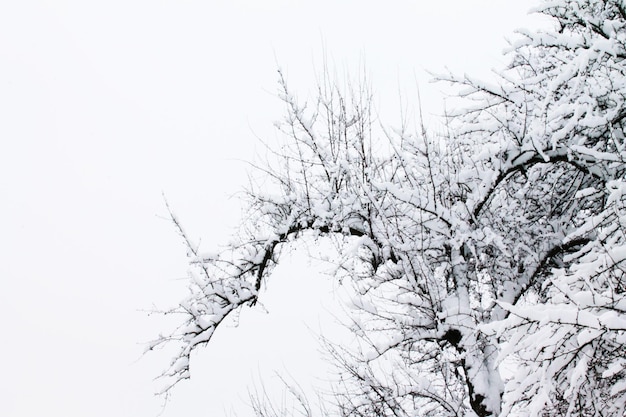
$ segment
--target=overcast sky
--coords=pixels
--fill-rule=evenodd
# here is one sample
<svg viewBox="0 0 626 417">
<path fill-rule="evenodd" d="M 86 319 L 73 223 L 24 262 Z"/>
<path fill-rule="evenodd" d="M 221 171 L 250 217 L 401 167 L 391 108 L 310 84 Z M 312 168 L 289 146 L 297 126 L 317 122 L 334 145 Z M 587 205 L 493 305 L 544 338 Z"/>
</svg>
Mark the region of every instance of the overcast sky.
<svg viewBox="0 0 626 417">
<path fill-rule="evenodd" d="M 364 70 L 374 90 L 377 113 L 385 124 L 400 125 L 399 104 L 414 106 L 418 84 L 426 113 L 441 114 L 440 87 L 431 85 L 426 70 L 467 72 L 487 77 L 490 69 L 506 62 L 500 54 L 514 28 L 531 24 L 526 12 L 534 1 L 474 0 L 425 1 L 289 0 L 123 0 L 6 0 L 0 3 L 0 326 L 1 332 L 0 415 L 11 417 L 70 416 L 155 417 L 161 410 L 161 400 L 152 395 L 160 386 L 152 379 L 167 366 L 168 355 L 162 352 L 141 358 L 142 344 L 166 328 L 159 317 L 149 317 L 141 310 L 175 305 L 185 292 L 186 252 L 166 214 L 163 193 L 189 232 L 208 249 L 224 241 L 239 218 L 239 204 L 233 196 L 246 183 L 246 164 L 260 148 L 256 137 L 271 141 L 275 134 L 272 123 L 282 117 L 282 104 L 276 97 L 277 66 L 282 67 L 293 90 L 306 99 L 326 58 L 331 70 L 342 76 Z M 277 385 L 272 368 L 304 380 L 321 378 L 315 332 L 334 333 L 328 318 L 335 307 L 333 284 L 298 257 L 278 272 L 265 299 L 267 312 L 260 309 L 242 314 L 239 326 L 218 330 L 211 346 L 194 356 L 191 379 L 177 388 L 163 416 L 221 416 L 242 405 L 253 380 L 263 377 L 269 386 Z"/>
</svg>

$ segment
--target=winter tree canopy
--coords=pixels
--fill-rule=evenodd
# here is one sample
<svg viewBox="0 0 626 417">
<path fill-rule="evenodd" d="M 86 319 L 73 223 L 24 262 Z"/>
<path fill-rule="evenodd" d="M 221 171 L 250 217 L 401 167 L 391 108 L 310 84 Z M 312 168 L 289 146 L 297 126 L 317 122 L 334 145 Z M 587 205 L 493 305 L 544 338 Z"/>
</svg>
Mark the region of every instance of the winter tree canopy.
<svg viewBox="0 0 626 417">
<path fill-rule="evenodd" d="M 337 347 L 332 351 L 345 370 L 346 390 L 336 395 L 336 416 L 369 416 L 624 415 L 626 400 L 626 243 L 626 3 L 621 0 L 544 0 L 535 11 L 552 19 L 550 30 L 519 31 L 507 54 L 509 65 L 498 73 L 497 83 L 451 74 L 436 76 L 440 81 L 452 83 L 465 105 L 447 114 L 444 134 L 383 128 L 373 118 L 368 87 L 341 88 L 324 77 L 315 102 L 300 103 L 280 75 L 281 97 L 287 107 L 286 117 L 278 126 L 286 142 L 273 152 L 277 161 L 263 169 L 272 186 L 252 187 L 247 194 L 249 209 L 236 238 L 219 253 L 200 253 L 173 217 L 190 250 L 190 294 L 174 311 L 185 317 L 179 329 L 151 344 L 175 343 L 180 350 L 163 377 L 169 381 L 168 389 L 188 377 L 190 352 L 208 343 L 221 322 L 238 309 L 254 306 L 282 253 L 299 241 L 334 241 L 343 276 L 349 276 L 358 293 L 352 329 L 362 342 L 362 348 L 351 352 Z"/>
</svg>

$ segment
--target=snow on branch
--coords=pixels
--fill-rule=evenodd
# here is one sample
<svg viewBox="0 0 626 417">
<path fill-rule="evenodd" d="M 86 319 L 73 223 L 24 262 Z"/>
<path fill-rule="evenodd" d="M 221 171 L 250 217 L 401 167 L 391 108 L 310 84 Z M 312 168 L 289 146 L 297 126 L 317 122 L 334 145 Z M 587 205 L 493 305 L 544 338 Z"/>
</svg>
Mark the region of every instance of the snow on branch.
<svg viewBox="0 0 626 417">
<path fill-rule="evenodd" d="M 149 348 L 172 342 L 180 349 L 163 376 L 170 382 L 165 391 L 189 376 L 190 352 L 211 340 L 217 327 L 234 311 L 255 304 L 281 253 L 298 240 L 314 243 L 322 236 L 333 236 L 341 264 L 336 268 L 353 277 L 355 310 L 351 327 L 359 344 L 357 351 L 331 350 L 344 371 L 345 393 L 338 395 L 340 413 L 365 416 L 420 415 L 598 415 L 622 416 L 626 402 L 626 205 L 626 8 L 620 0 L 544 0 L 538 11 L 554 19 L 554 29 L 522 30 L 507 54 L 510 64 L 486 82 L 470 76 L 445 75 L 438 78 L 454 85 L 467 106 L 448 114 L 445 133 L 433 136 L 422 125 L 419 133 L 383 128 L 373 121 L 372 95 L 366 86 L 340 88 L 323 74 L 315 99 L 302 103 L 288 88 L 284 74 L 279 72 L 279 96 L 286 106 L 285 120 L 276 124 L 283 142 L 268 148 L 269 159 L 260 164 L 264 181 L 251 184 L 246 194 L 248 209 L 236 239 L 219 253 L 203 255 L 187 236 L 175 215 L 170 215 L 190 254 L 190 295 L 169 313 L 183 316 L 182 325 Z M 515 372 L 503 371 L 513 365 Z"/>
</svg>

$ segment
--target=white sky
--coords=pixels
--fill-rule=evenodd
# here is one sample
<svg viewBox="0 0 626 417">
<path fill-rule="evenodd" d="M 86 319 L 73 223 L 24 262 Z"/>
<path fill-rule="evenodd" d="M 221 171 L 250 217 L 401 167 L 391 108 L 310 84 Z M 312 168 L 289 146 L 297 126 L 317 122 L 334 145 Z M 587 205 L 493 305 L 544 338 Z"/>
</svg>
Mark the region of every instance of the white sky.
<svg viewBox="0 0 626 417">
<path fill-rule="evenodd" d="M 491 67 L 504 63 L 500 55 L 513 28 L 527 25 L 530 0 L 368 1 L 346 0 L 289 1 L 163 0 L 140 1 L 6 0 L 0 3 L 0 326 L 1 332 L 0 415 L 11 417 L 60 416 L 155 417 L 162 403 L 152 395 L 159 386 L 151 380 L 165 367 L 168 356 L 160 353 L 140 359 L 141 343 L 156 336 L 163 327 L 159 318 L 148 317 L 139 310 L 174 305 L 185 292 L 186 253 L 165 213 L 162 191 L 193 237 L 202 239 L 205 250 L 223 242 L 239 217 L 239 206 L 230 196 L 246 183 L 246 164 L 259 147 L 255 136 L 270 140 L 274 137 L 273 122 L 282 117 L 282 105 L 275 96 L 278 64 L 285 70 L 292 89 L 304 97 L 312 90 L 326 52 L 332 71 L 354 74 L 364 66 L 376 94 L 377 109 L 384 122 L 399 125 L 398 102 L 414 103 L 416 80 L 427 112 L 441 113 L 437 92 L 424 70 L 442 71 L 444 67 L 485 76 Z M 218 331 L 212 345 L 194 357 L 191 380 L 178 387 L 163 416 L 219 416 L 244 402 L 251 383 L 262 374 L 271 387 L 276 381 L 270 370 L 286 371 L 303 380 L 321 377 L 315 336 L 309 330 L 329 321 L 317 312 L 334 306 L 329 278 L 316 276 L 301 260 L 279 272 L 265 301 L 270 314 L 258 310 L 242 314 L 240 327 Z"/>
</svg>

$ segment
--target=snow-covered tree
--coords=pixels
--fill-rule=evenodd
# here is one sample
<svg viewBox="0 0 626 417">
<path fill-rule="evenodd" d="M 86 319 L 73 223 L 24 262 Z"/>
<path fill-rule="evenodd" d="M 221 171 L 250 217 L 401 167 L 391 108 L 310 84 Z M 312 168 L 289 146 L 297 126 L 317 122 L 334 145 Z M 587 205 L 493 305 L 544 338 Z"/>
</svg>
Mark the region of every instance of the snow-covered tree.
<svg viewBox="0 0 626 417">
<path fill-rule="evenodd" d="M 362 342 L 352 350 L 330 347 L 345 372 L 345 392 L 336 394 L 338 416 L 569 415 L 624 415 L 626 400 L 626 163 L 624 128 L 626 121 L 626 4 L 621 0 L 559 0 L 542 2 L 536 11 L 552 18 L 551 30 L 522 31 L 507 53 L 511 65 L 499 72 L 497 82 L 487 83 L 465 76 L 444 75 L 437 78 L 452 83 L 467 101 L 463 109 L 448 115 L 445 135 L 378 129 L 371 116 L 371 98 L 366 88 L 346 92 L 323 80 L 315 103 L 299 103 L 281 76 L 281 97 L 287 105 L 287 116 L 279 126 L 287 142 L 274 153 L 280 163 L 267 166 L 265 173 L 274 186 L 252 187 L 248 193 L 250 209 L 236 240 L 218 254 L 199 254 L 175 220 L 189 247 L 191 259 L 190 295 L 174 310 L 186 317 L 182 326 L 150 347 L 166 342 L 179 344 L 180 351 L 164 375 L 173 385 L 189 377 L 190 352 L 208 342 L 227 315 L 245 306 L 254 306 L 282 251 L 301 241 L 332 240 L 336 245 L 340 273 L 351 276 L 356 290 L 353 330 Z"/>
</svg>

